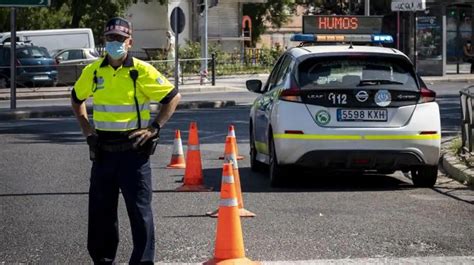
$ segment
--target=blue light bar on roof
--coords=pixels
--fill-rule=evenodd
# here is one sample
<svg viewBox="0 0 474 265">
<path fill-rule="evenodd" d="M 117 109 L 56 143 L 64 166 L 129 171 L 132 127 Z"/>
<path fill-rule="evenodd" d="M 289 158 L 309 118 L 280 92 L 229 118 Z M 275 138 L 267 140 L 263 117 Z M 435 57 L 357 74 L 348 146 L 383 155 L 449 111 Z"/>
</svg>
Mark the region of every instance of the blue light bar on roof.
<svg viewBox="0 0 474 265">
<path fill-rule="evenodd" d="M 384 35 L 376 34 L 372 35 L 366 34 L 315 34 L 317 35 L 309 34 L 295 34 L 291 37 L 291 41 L 300 42 L 310 42 L 314 43 L 319 42 L 337 42 L 341 43 L 345 42 L 346 43 L 350 42 L 363 43 L 368 43 L 385 44 L 394 42 L 392 35 Z"/>
<path fill-rule="evenodd" d="M 312 34 L 294 34 L 291 38 L 290 40 L 292 41 L 301 42 L 316 42 L 316 39 L 314 35 Z"/>
<path fill-rule="evenodd" d="M 392 36 L 390 35 L 372 35 L 372 42 L 375 43 L 393 43 L 394 41 Z"/>
</svg>

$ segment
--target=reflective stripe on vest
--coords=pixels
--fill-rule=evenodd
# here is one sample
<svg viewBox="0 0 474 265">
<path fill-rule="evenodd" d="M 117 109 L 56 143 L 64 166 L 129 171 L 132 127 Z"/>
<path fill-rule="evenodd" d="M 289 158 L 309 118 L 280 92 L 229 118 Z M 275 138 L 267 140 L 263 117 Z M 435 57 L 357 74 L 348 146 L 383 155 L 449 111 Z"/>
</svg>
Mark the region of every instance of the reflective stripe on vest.
<svg viewBox="0 0 474 265">
<path fill-rule="evenodd" d="M 134 105 L 95 105 L 95 103 L 93 107 L 94 111 L 96 111 L 114 113 L 136 112 L 136 106 Z M 150 110 L 149 102 L 145 102 L 144 104 L 139 105 L 140 111 L 141 112 L 145 110 Z"/>
<path fill-rule="evenodd" d="M 232 198 L 230 199 L 221 199 L 219 205 L 219 206 L 230 207 L 237 207 L 238 205 L 238 200 L 236 198 Z"/>
<path fill-rule="evenodd" d="M 135 120 L 137 119 L 126 122 L 114 122 L 94 121 L 95 128 L 101 130 L 125 130 L 134 129 L 138 127 L 138 120 Z M 141 122 L 142 128 L 146 127 L 148 125 L 149 121 L 150 120 L 143 120 L 142 118 Z"/>
</svg>

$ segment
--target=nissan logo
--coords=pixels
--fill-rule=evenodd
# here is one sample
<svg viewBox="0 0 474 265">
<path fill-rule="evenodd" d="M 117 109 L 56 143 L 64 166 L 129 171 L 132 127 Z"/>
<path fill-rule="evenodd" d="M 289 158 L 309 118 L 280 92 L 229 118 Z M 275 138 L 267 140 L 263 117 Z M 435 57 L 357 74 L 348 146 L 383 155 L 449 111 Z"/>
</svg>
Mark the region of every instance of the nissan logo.
<svg viewBox="0 0 474 265">
<path fill-rule="evenodd" d="M 356 99 L 360 102 L 365 102 L 369 98 L 369 94 L 365 91 L 359 91 L 356 95 Z"/>
</svg>

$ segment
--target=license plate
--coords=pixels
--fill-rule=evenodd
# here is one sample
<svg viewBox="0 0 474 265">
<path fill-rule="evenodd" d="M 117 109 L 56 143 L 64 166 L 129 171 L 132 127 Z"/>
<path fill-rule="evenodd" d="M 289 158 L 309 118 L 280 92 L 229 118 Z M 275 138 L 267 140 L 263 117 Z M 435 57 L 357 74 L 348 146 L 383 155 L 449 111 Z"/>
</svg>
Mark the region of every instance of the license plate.
<svg viewBox="0 0 474 265">
<path fill-rule="evenodd" d="M 387 121 L 388 116 L 387 114 L 387 110 L 385 109 L 370 110 L 366 109 L 337 109 L 337 120 L 340 121 L 379 121 L 377 122 Z"/>
<path fill-rule="evenodd" d="M 50 78 L 46 75 L 41 75 L 39 76 L 34 76 L 33 79 L 36 80 L 47 80 Z"/>
</svg>

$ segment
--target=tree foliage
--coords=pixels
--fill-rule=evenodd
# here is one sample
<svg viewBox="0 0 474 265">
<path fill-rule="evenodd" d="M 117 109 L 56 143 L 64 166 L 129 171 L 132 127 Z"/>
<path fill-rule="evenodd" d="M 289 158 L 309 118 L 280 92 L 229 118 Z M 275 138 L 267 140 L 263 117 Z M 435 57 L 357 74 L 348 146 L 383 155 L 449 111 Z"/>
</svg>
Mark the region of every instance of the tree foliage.
<svg viewBox="0 0 474 265">
<path fill-rule="evenodd" d="M 364 15 L 364 1 L 359 2 L 351 0 L 347 1 L 333 0 L 269 0 L 265 3 L 259 4 L 248 4 L 244 5 L 243 12 L 244 15 L 248 15 L 252 20 L 252 45 L 255 45 L 258 41 L 261 35 L 270 27 L 279 28 L 288 21 L 295 12 L 298 5 L 306 7 L 305 15 Z M 391 12 L 390 7 L 391 0 L 374 0 L 370 2 L 370 15 L 384 15 Z"/>
<path fill-rule="evenodd" d="M 280 27 L 290 19 L 291 15 L 291 10 L 294 6 L 294 0 L 269 0 L 265 3 L 249 4 L 244 5 L 243 10 L 243 14 L 249 16 L 252 20 L 252 44 L 254 45 L 260 39 L 261 34 L 265 33 L 266 29 L 270 24 L 277 28 Z"/>
<path fill-rule="evenodd" d="M 92 29 L 96 38 L 102 35 L 104 25 L 109 18 L 116 16 L 123 16 L 127 7 L 133 3 L 137 3 L 137 0 L 52 0 L 50 7 L 17 8 L 16 30 L 23 30 L 51 29 L 56 28 L 79 28 L 84 27 Z M 0 8 L 0 32 L 6 32 L 10 31 L 10 8 Z M 161 5 L 167 3 L 167 0 L 152 0 L 159 1 Z"/>
</svg>

